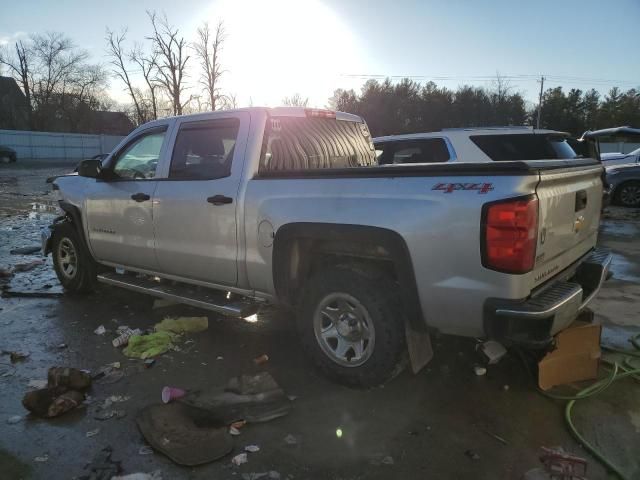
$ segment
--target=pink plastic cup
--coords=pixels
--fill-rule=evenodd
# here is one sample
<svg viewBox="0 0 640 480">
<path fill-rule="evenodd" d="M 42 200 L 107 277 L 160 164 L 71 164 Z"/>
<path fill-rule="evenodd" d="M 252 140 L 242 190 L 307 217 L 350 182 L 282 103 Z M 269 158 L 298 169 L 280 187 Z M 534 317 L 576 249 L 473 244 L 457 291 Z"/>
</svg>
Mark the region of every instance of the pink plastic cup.
<svg viewBox="0 0 640 480">
<path fill-rule="evenodd" d="M 183 397 L 186 395 L 186 391 L 180 388 L 174 387 L 164 386 L 161 393 L 162 402 L 166 404 L 172 401 Z"/>
</svg>

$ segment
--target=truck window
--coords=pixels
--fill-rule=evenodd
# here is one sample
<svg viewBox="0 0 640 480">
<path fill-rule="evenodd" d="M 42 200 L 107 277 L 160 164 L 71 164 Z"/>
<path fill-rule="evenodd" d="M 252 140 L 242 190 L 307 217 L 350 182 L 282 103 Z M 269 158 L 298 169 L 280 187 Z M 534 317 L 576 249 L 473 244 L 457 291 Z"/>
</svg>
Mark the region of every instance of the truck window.
<svg viewBox="0 0 640 480">
<path fill-rule="evenodd" d="M 178 179 L 196 179 L 209 180 L 230 176 L 232 160 L 239 128 L 239 119 L 228 118 L 208 121 L 191 122 L 182 124 L 178 133 L 172 155 L 170 167 L 169 178 Z"/>
<path fill-rule="evenodd" d="M 391 164 L 432 163 L 438 163 L 450 161 L 451 155 L 444 139 L 440 138 L 425 139 L 395 142 L 385 142 L 376 145 L 377 160 L 380 165 Z"/>
<path fill-rule="evenodd" d="M 484 135 L 469 136 L 471 140 L 490 158 L 495 161 L 553 160 L 558 159 L 574 159 L 579 157 L 562 135 L 529 134 Z"/>
<path fill-rule="evenodd" d="M 151 179 L 155 177 L 159 157 L 166 131 L 161 131 L 155 130 L 151 132 L 143 134 L 135 139 L 123 148 L 118 154 L 113 163 L 113 173 L 117 178 L 124 179 Z"/>
<path fill-rule="evenodd" d="M 331 118 L 278 117 L 267 120 L 264 146 L 259 169 L 260 173 L 277 171 L 286 172 L 320 169 L 361 167 L 375 165 L 375 156 L 373 146 L 366 124 L 357 122 L 342 121 Z"/>
</svg>

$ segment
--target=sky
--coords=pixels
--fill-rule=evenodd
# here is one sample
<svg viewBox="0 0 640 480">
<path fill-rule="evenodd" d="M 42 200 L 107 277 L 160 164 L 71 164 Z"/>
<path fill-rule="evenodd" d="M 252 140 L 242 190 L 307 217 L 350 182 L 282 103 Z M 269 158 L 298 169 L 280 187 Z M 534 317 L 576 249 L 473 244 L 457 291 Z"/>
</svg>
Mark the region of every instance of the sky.
<svg viewBox="0 0 640 480">
<path fill-rule="evenodd" d="M 222 19 L 227 32 L 222 58 L 224 91 L 236 95 L 239 106 L 254 105 L 276 106 L 286 97 L 296 93 L 309 98 L 309 106 L 324 107 L 335 88 L 354 88 L 357 92 L 367 79 L 390 77 L 397 79 L 407 76 L 421 82 L 431 81 L 452 88 L 465 84 L 489 87 L 498 72 L 530 102 L 537 101 L 540 75 L 546 76 L 545 87 L 595 88 L 605 94 L 615 84 L 624 90 L 640 86 L 640 63 L 635 45 L 640 32 L 640 0 L 617 0 L 613 2 L 582 0 L 517 2 L 512 0 L 477 1 L 345 0 L 122 0 L 92 1 L 0 0 L 0 46 L 35 33 L 60 30 L 90 53 L 93 62 L 107 64 L 104 36 L 107 28 L 116 31 L 126 27 L 131 47 L 136 40 L 144 45 L 150 26 L 145 11 L 151 9 L 165 13 L 187 40 L 194 40 L 197 27 L 207 20 L 212 26 Z M 188 94 L 199 94 L 197 59 L 190 58 Z M 112 78 L 108 93 L 119 102 L 127 102 L 122 84 Z"/>
</svg>

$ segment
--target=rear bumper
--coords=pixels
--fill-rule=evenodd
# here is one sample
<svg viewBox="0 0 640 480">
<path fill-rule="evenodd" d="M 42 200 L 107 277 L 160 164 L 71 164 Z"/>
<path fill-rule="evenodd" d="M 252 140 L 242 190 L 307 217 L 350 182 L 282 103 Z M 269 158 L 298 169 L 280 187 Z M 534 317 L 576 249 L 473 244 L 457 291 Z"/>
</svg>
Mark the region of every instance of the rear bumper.
<svg viewBox="0 0 640 480">
<path fill-rule="evenodd" d="M 607 278 L 612 256 L 607 250 L 596 249 L 572 266 L 576 273 L 566 280 L 553 283 L 532 298 L 520 301 L 497 299 L 489 299 L 485 304 L 485 331 L 488 337 L 497 339 L 508 344 L 516 344 L 532 348 L 545 348 L 551 343 L 554 335 L 569 326 L 594 298 Z"/>
</svg>

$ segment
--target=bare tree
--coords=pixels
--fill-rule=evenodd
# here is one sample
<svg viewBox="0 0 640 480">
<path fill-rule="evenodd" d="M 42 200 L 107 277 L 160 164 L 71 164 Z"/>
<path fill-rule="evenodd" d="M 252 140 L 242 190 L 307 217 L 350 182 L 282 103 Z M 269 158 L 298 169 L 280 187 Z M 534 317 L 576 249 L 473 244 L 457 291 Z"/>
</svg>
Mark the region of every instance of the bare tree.
<svg viewBox="0 0 640 480">
<path fill-rule="evenodd" d="M 179 35 L 179 30 L 170 25 L 166 14 L 159 18 L 155 12 L 147 11 L 153 30 L 153 35 L 147 38 L 152 41 L 154 52 L 156 56 L 157 80 L 166 91 L 172 102 L 174 115 L 182 115 L 184 106 L 189 103 L 191 97 L 183 103 L 181 99 L 184 89 L 185 67 L 190 57 L 187 53 L 188 44 L 184 38 Z"/>
<path fill-rule="evenodd" d="M 285 106 L 292 106 L 307 107 L 309 99 L 306 97 L 303 98 L 299 93 L 296 93 L 290 97 L 284 97 L 282 100 L 282 104 Z"/>
<path fill-rule="evenodd" d="M 26 100 L 28 128 L 32 128 L 32 89 L 33 81 L 31 69 L 32 58 L 32 52 L 26 47 L 22 41 L 15 42 L 15 56 L 11 55 L 8 49 L 4 50 L 0 50 L 0 65 L 4 65 L 9 68 L 9 72 L 23 90 Z"/>
<path fill-rule="evenodd" d="M 136 45 L 130 55 L 131 60 L 139 66 L 146 84 L 149 91 L 149 102 L 151 106 L 151 113 L 154 120 L 158 118 L 158 106 L 157 89 L 159 85 L 156 79 L 157 77 L 156 67 L 157 63 L 157 54 L 154 50 L 149 57 L 145 56 L 140 45 Z"/>
<path fill-rule="evenodd" d="M 36 82 L 37 90 L 35 100 L 42 105 L 47 105 L 59 86 L 67 81 L 70 75 L 73 75 L 78 67 L 88 59 L 88 52 L 76 48 L 71 40 L 58 32 L 49 32 L 42 35 L 35 35 L 31 37 L 32 44 L 31 48 L 38 61 L 40 71 L 38 80 Z"/>
<path fill-rule="evenodd" d="M 238 108 L 237 94 L 230 93 L 220 97 L 221 101 L 221 110 L 227 110 L 234 109 Z"/>
<path fill-rule="evenodd" d="M 220 94 L 219 79 L 225 71 L 221 68 L 220 56 L 226 36 L 223 22 L 219 21 L 215 29 L 215 35 L 211 30 L 209 25 L 206 21 L 197 30 L 198 40 L 191 45 L 199 59 L 202 71 L 200 81 L 208 97 L 208 100 L 211 110 L 215 111 L 218 103 L 222 98 Z"/>
<path fill-rule="evenodd" d="M 107 51 L 112 67 L 113 74 L 123 82 L 128 93 L 131 98 L 135 108 L 136 120 L 138 124 L 144 123 L 145 119 L 141 106 L 140 94 L 133 85 L 126 63 L 127 56 L 124 49 L 123 45 L 126 39 L 127 29 L 123 29 L 120 34 L 116 34 L 107 28 L 106 35 L 106 40 L 108 44 Z"/>
</svg>

